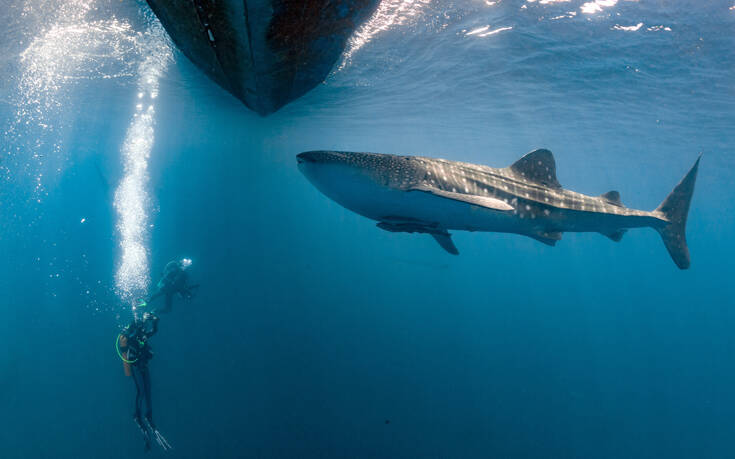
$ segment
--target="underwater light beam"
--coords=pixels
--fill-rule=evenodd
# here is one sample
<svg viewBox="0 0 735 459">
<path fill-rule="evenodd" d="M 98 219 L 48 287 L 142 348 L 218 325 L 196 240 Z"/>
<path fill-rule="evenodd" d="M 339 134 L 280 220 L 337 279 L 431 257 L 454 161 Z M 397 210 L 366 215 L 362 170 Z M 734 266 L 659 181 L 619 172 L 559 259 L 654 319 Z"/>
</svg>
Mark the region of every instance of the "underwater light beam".
<svg viewBox="0 0 735 459">
<path fill-rule="evenodd" d="M 39 14 L 53 21 L 31 40 L 27 48 L 20 53 L 18 62 L 20 71 L 17 88 L 9 103 L 17 107 L 2 135 L 3 141 L 0 147 L 0 177 L 8 179 L 13 175 L 22 177 L 32 184 L 31 196 L 39 204 L 72 158 L 63 142 L 68 131 L 80 117 L 73 90 L 75 84 L 88 81 L 126 78 L 133 74 L 137 55 L 138 39 L 128 21 L 115 19 L 91 19 L 87 14 L 97 8 L 93 0 L 59 2 L 50 9 L 27 2 L 22 14 L 30 17 Z"/>
<path fill-rule="evenodd" d="M 148 163 L 155 136 L 155 111 L 153 103 L 158 94 L 158 83 L 171 58 L 171 48 L 159 23 L 153 22 L 149 30 L 141 38 L 145 57 L 139 67 L 139 76 L 135 112 L 125 137 L 121 150 L 123 166 L 123 176 L 114 195 L 114 204 L 118 217 L 117 227 L 120 238 L 121 256 L 116 274 L 116 290 L 121 299 L 132 304 L 135 299 L 145 295 L 150 276 L 148 237 L 150 199 L 147 189 L 149 179 L 148 172 Z"/>
</svg>

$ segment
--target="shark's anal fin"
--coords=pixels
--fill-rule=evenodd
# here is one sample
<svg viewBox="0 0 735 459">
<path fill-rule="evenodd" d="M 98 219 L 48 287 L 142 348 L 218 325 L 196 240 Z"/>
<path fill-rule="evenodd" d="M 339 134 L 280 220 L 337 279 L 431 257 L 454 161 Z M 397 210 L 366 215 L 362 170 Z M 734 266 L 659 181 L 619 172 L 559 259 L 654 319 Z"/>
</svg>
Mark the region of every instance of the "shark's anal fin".
<svg viewBox="0 0 735 459">
<path fill-rule="evenodd" d="M 526 154 L 510 166 L 510 169 L 516 174 L 527 180 L 552 188 L 561 188 L 561 184 L 558 181 L 556 175 L 556 167 L 553 155 L 548 149 L 538 149 Z"/>
<path fill-rule="evenodd" d="M 562 233 L 557 231 L 551 231 L 545 232 L 541 232 L 526 234 L 525 235 L 538 241 L 550 246 L 554 246 L 562 237 Z"/>
<path fill-rule="evenodd" d="M 451 235 L 447 232 L 442 233 L 430 233 L 431 235 L 441 247 L 449 253 L 453 255 L 458 255 L 459 253 L 451 238 Z"/>
<path fill-rule="evenodd" d="M 608 203 L 619 207 L 623 207 L 619 192 L 614 190 L 601 194 L 600 198 L 604 199 Z"/>
<path fill-rule="evenodd" d="M 431 235 L 441 247 L 449 253 L 455 255 L 460 253 L 452 241 L 450 233 L 445 229 L 437 228 L 435 224 L 427 223 L 410 219 L 402 220 L 395 217 L 384 217 L 384 221 L 380 221 L 376 226 L 386 231 L 392 232 L 423 233 Z"/>
<path fill-rule="evenodd" d="M 599 233 L 607 237 L 613 241 L 618 242 L 622 239 L 627 230 L 625 229 L 619 229 L 621 230 L 617 230 L 608 232 L 601 232 Z"/>
<path fill-rule="evenodd" d="M 493 197 L 460 193 L 443 190 L 426 185 L 421 185 L 410 188 L 406 191 L 411 192 L 421 192 L 430 194 L 435 196 L 460 202 L 498 211 L 509 211 L 515 209 L 511 205 L 502 200 Z"/>
</svg>

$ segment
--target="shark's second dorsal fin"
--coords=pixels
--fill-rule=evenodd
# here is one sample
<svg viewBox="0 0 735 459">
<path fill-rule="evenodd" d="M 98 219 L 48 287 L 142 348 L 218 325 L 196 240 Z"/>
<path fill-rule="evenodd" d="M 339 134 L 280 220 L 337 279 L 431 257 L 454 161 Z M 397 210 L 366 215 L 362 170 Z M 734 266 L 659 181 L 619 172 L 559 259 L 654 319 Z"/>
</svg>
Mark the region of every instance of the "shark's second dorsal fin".
<svg viewBox="0 0 735 459">
<path fill-rule="evenodd" d="M 537 149 L 525 155 L 510 166 L 511 170 L 526 179 L 552 188 L 562 188 L 557 179 L 555 161 L 552 153 L 546 149 Z"/>
<path fill-rule="evenodd" d="M 610 204 L 621 207 L 623 207 L 619 192 L 614 190 L 602 194 L 602 195 L 599 196 L 602 198 Z"/>
</svg>

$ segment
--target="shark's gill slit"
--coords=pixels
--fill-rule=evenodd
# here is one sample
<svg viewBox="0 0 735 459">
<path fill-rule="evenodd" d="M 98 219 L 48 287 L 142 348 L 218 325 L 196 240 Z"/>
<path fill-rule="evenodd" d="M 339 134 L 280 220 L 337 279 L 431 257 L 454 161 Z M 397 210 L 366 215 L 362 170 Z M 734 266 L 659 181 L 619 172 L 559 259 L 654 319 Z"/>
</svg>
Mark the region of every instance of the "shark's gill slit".
<svg viewBox="0 0 735 459">
<path fill-rule="evenodd" d="M 171 58 L 171 49 L 159 23 L 153 22 L 148 30 L 141 37 L 141 46 L 144 57 L 138 69 L 138 84 L 135 102 L 135 111 L 121 148 L 123 175 L 114 195 L 114 206 L 118 215 L 117 228 L 119 235 L 120 257 L 116 274 L 116 292 L 122 300 L 134 307 L 134 301 L 145 294 L 150 278 L 149 252 L 148 243 L 150 220 L 150 197 L 148 191 L 148 162 L 154 141 L 155 127 L 155 113 L 154 102 L 158 95 L 158 83 Z"/>
</svg>

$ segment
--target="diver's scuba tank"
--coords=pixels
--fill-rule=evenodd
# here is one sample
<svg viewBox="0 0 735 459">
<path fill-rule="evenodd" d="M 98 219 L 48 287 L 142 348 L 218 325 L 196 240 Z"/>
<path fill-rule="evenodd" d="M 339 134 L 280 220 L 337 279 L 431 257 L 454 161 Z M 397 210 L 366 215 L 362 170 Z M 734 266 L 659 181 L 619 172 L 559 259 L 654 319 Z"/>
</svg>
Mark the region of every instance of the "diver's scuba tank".
<svg viewBox="0 0 735 459">
<path fill-rule="evenodd" d="M 130 365 L 129 354 L 129 349 L 122 354 L 123 358 L 122 359 L 124 370 L 125 375 L 129 377 L 132 376 L 132 373 Z M 123 347 L 123 348 L 127 346 L 127 337 L 121 334 L 118 338 L 118 346 Z"/>
<path fill-rule="evenodd" d="M 132 373 L 131 368 L 129 363 L 125 362 L 123 362 L 124 372 L 127 377 L 133 376 L 132 375 Z M 128 353 L 126 351 L 126 359 Z"/>
</svg>

